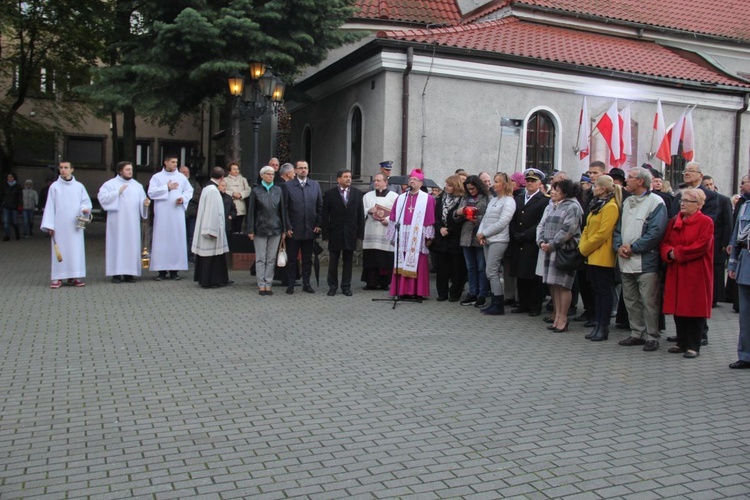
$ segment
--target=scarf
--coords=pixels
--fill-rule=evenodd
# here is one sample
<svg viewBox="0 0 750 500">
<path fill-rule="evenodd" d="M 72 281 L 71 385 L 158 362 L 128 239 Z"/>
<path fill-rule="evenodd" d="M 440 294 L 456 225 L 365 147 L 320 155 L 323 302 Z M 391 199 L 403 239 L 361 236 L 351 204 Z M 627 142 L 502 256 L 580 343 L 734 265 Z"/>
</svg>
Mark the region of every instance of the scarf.
<svg viewBox="0 0 750 500">
<path fill-rule="evenodd" d="M 589 206 L 589 210 L 591 214 L 595 215 L 599 213 L 606 203 L 610 201 L 614 197 L 614 193 L 610 193 L 606 198 L 596 198 L 598 197 L 593 198 Z"/>
<path fill-rule="evenodd" d="M 443 194 L 441 220 L 444 227 L 448 225 L 448 215 L 451 210 L 460 202 L 460 197 L 448 194 Z"/>
<path fill-rule="evenodd" d="M 393 207 L 398 207 L 401 201 L 400 213 L 398 217 L 399 231 L 399 247 L 394 253 L 394 266 L 395 264 L 395 259 L 398 258 L 400 267 L 394 269 L 394 273 L 400 275 L 411 278 L 417 278 L 417 272 L 421 250 L 424 229 L 423 225 L 427 204 L 428 195 L 422 191 L 418 191 L 414 205 L 414 212 L 409 225 L 405 224 L 405 209 L 408 204 L 410 195 L 408 192 L 401 195 Z"/>
</svg>

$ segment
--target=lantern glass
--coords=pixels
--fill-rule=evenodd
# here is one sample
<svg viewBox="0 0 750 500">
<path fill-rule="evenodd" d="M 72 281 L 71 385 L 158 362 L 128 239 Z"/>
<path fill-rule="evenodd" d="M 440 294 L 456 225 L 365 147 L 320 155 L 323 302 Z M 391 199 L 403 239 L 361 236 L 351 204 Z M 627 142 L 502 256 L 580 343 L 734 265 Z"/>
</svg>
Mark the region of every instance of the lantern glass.
<svg viewBox="0 0 750 500">
<path fill-rule="evenodd" d="M 261 78 L 266 72 L 266 66 L 260 62 L 255 61 L 250 63 L 249 68 L 250 76 L 252 80 L 257 80 Z"/>
<path fill-rule="evenodd" d="M 261 92 L 263 96 L 271 97 L 273 93 L 277 80 L 270 71 L 266 71 L 266 73 L 260 78 L 259 83 L 259 87 Z"/>
<path fill-rule="evenodd" d="M 277 103 L 281 103 L 283 101 L 285 89 L 285 83 L 279 80 L 277 80 L 273 93 L 271 98 L 273 102 Z"/>
<path fill-rule="evenodd" d="M 243 92 L 244 83 L 244 79 L 241 77 L 233 77 L 228 79 L 229 88 L 231 96 L 237 97 L 241 96 Z"/>
</svg>

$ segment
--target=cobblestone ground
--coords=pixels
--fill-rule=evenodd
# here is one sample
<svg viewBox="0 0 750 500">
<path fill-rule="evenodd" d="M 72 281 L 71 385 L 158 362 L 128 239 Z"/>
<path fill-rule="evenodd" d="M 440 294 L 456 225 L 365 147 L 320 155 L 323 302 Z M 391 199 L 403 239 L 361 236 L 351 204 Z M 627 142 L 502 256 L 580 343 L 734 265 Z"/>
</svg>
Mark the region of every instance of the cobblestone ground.
<svg viewBox="0 0 750 500">
<path fill-rule="evenodd" d="M 86 288 L 49 289 L 49 242 L 41 236 L 0 244 L 1 319 L 0 408 L 0 496 L 4 498 L 343 498 L 680 498 L 701 499 L 750 497 L 750 403 L 750 371 L 730 371 L 726 365 L 736 359 L 737 316 L 723 303 L 711 321 L 710 343 L 694 361 L 667 352 L 665 344 L 654 354 L 616 344 L 628 334 L 617 329 L 606 343 L 587 342 L 580 323 L 564 334 L 549 334 L 540 319 L 520 315 L 486 318 L 474 308 L 450 303 L 392 304 L 370 301 L 385 292 L 364 292 L 358 282 L 353 297 L 326 297 L 323 285 L 315 295 L 298 292 L 288 297 L 279 286 L 274 297 L 260 297 L 249 272 L 232 272 L 234 287 L 202 291 L 190 280 L 113 285 L 104 276 L 103 223 L 87 228 L 88 275 Z M 675 332 L 669 319 L 667 335 Z"/>
</svg>

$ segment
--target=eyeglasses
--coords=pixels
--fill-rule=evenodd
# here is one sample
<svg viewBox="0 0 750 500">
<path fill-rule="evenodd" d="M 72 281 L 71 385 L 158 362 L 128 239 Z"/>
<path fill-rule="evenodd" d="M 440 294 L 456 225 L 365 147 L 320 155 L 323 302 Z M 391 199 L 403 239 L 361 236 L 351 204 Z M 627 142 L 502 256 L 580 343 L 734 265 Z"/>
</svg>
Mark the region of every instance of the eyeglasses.
<svg viewBox="0 0 750 500">
<path fill-rule="evenodd" d="M 693 170 L 686 170 L 682 172 L 683 175 L 695 173 L 700 173 L 700 172 Z"/>
<path fill-rule="evenodd" d="M 692 203 L 698 203 L 698 201 L 696 200 L 690 200 L 682 199 L 678 202 L 681 204 Z"/>
</svg>

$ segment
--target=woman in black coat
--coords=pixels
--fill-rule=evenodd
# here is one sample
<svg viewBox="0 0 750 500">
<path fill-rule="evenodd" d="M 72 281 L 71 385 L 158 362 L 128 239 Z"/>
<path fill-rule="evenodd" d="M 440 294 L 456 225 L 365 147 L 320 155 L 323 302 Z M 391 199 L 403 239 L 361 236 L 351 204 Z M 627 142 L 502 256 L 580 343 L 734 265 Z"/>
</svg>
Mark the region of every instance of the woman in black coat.
<svg viewBox="0 0 750 500">
<path fill-rule="evenodd" d="M 460 238 L 462 222 L 454 218 L 454 214 L 459 205 L 461 199 L 465 194 L 463 184 L 458 176 L 454 175 L 447 178 L 445 182 L 445 187 L 441 195 L 437 197 L 435 208 L 435 237 L 430 249 L 436 274 L 437 301 L 445 301 L 456 302 L 460 299 L 467 277 L 465 261 L 460 243 Z"/>
</svg>

